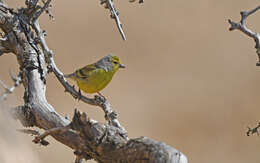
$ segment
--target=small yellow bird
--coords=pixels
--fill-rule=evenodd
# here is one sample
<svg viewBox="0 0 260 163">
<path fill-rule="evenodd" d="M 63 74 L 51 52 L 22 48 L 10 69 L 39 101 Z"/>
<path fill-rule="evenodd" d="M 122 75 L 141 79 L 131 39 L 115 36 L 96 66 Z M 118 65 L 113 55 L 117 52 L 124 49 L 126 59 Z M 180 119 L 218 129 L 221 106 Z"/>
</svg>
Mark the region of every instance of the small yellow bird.
<svg viewBox="0 0 260 163">
<path fill-rule="evenodd" d="M 99 91 L 100 91 L 108 85 L 108 84 L 112 79 L 113 75 L 117 72 L 119 68 L 125 68 L 125 66 L 120 62 L 120 58 L 116 56 L 109 54 L 101 59 L 95 63 L 86 66 L 82 68 L 77 70 L 73 73 L 72 74 L 64 75 L 67 78 L 74 79 L 77 83 L 78 87 L 86 93 L 96 93 L 100 94 Z"/>
</svg>

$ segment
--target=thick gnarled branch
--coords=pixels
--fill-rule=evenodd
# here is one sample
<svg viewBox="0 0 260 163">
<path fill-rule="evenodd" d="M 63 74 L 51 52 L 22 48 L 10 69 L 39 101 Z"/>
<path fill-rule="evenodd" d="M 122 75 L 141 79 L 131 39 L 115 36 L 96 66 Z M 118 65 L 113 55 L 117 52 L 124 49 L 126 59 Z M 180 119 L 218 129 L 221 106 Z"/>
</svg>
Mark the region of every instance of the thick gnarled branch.
<svg viewBox="0 0 260 163">
<path fill-rule="evenodd" d="M 235 30 L 239 30 L 248 36 L 254 39 L 254 40 L 256 44 L 255 46 L 257 55 L 258 55 L 258 62 L 255 64 L 258 66 L 260 66 L 260 36 L 257 32 L 253 32 L 253 31 L 246 27 L 246 20 L 249 16 L 253 14 L 258 10 L 260 9 L 260 6 L 257 6 L 257 7 L 249 11 L 242 11 L 240 12 L 241 18 L 240 22 L 237 23 L 229 19 L 228 21 L 230 24 L 231 25 L 229 29 L 231 31 Z"/>
<path fill-rule="evenodd" d="M 165 162 L 174 163 L 187 163 L 187 158 L 182 153 L 171 147 L 163 143 L 157 142 L 148 138 L 143 137 L 134 139 L 128 141 L 122 137 L 121 132 L 118 128 L 106 124 L 102 124 L 92 120 L 85 113 L 81 113 L 75 110 L 73 120 L 68 126 L 49 130 L 37 137 L 36 136 L 35 142 L 39 142 L 43 140 L 46 136 L 53 134 L 57 132 L 63 132 L 70 129 L 74 130 L 79 133 L 80 136 L 83 140 L 87 147 L 91 145 L 91 152 L 87 155 L 95 159 L 99 162 L 118 163 L 124 162 L 127 163 L 141 163 L 145 162 L 150 163 L 161 163 Z M 96 155 L 101 156 L 96 159 Z"/>
</svg>

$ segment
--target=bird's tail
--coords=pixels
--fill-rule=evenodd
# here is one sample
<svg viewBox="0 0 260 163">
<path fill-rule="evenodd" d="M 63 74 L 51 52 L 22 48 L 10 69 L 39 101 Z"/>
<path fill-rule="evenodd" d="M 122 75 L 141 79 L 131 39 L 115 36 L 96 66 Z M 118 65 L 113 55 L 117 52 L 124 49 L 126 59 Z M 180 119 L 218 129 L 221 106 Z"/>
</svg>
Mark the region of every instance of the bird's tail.
<svg viewBox="0 0 260 163">
<path fill-rule="evenodd" d="M 70 74 L 64 74 L 65 79 L 66 78 L 69 78 L 74 79 L 76 77 L 75 74 L 76 73 L 72 73 Z"/>
</svg>

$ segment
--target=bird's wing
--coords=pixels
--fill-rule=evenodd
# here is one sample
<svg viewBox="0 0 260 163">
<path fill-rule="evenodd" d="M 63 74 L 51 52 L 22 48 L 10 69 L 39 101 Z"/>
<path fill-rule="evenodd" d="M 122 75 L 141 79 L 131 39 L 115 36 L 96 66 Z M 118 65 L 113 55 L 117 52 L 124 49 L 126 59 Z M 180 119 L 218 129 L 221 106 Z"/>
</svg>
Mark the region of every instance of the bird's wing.
<svg viewBox="0 0 260 163">
<path fill-rule="evenodd" d="M 76 72 L 76 76 L 79 78 L 83 79 L 87 79 L 88 77 L 89 76 L 99 68 L 94 64 L 89 64 L 91 65 L 88 65 L 82 68 L 77 70 Z"/>
</svg>

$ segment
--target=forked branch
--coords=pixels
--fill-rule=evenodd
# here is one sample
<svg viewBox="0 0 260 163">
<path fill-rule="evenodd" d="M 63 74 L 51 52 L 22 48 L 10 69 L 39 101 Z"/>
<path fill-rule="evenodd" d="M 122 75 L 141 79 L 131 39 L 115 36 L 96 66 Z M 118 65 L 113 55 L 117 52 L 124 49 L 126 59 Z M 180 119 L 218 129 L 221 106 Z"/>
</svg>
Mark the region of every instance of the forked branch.
<svg viewBox="0 0 260 163">
<path fill-rule="evenodd" d="M 246 24 L 246 20 L 249 16 L 253 14 L 260 9 L 260 6 L 257 6 L 257 7 L 251 10 L 247 11 L 242 11 L 240 12 L 241 18 L 240 22 L 237 23 L 229 19 L 228 21 L 230 24 L 231 25 L 229 29 L 231 31 L 235 30 L 239 30 L 248 36 L 254 39 L 254 40 L 256 44 L 255 46 L 257 55 L 258 57 L 258 62 L 255 64 L 258 66 L 260 66 L 260 35 L 256 32 L 254 32 L 248 28 L 247 28 Z"/>
</svg>

